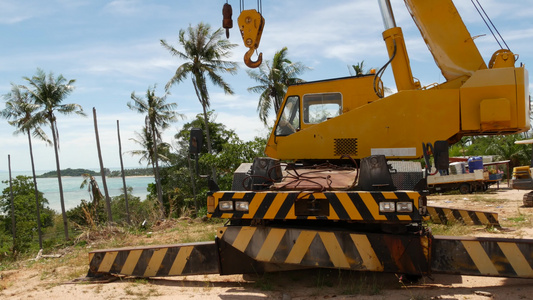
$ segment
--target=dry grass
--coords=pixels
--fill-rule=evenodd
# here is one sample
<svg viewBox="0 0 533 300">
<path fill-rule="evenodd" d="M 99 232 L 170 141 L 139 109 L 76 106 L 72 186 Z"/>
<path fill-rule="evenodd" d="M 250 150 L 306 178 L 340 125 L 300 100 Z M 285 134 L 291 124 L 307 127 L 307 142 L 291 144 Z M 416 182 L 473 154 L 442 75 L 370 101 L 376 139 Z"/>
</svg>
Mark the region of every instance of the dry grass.
<svg viewBox="0 0 533 300">
<path fill-rule="evenodd" d="M 431 231 L 433 235 L 437 235 L 458 236 L 466 236 L 472 233 L 473 229 L 484 230 L 484 226 L 466 226 L 460 223 L 453 222 L 448 224 L 439 224 L 429 223 L 427 224 Z"/>
<path fill-rule="evenodd" d="M 15 271 L 22 268 L 35 272 L 35 276 L 39 277 L 43 288 L 47 288 L 85 276 L 88 270 L 88 252 L 93 250 L 163 244 L 176 244 L 181 243 L 214 240 L 215 229 L 223 225 L 222 220 L 211 220 L 207 221 L 187 219 L 177 220 L 172 219 L 158 222 L 151 228 L 144 231 L 135 231 L 127 228 L 114 226 L 103 226 L 86 228 L 73 241 L 74 246 L 57 249 L 52 254 L 62 255 L 57 258 L 42 258 L 38 260 L 33 259 L 35 253 L 21 261 L 13 262 L 3 268 Z M 132 294 L 136 299 L 147 299 L 157 294 L 152 293 Z M 0 282 L 0 291 L 7 289 L 10 280 L 3 278 Z M 4 271 L 3 276 L 11 273 Z"/>
</svg>

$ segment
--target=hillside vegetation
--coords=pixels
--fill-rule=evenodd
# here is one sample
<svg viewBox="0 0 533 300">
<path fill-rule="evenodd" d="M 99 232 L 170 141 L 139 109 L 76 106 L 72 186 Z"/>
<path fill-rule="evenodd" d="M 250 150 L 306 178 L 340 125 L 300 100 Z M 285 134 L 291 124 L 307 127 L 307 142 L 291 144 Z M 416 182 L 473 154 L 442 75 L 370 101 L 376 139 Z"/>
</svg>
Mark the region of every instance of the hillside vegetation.
<svg viewBox="0 0 533 300">
<path fill-rule="evenodd" d="M 100 176 L 100 172 L 87 169 L 78 168 L 76 169 L 69 168 L 61 170 L 61 176 L 69 176 L 73 177 L 77 176 L 81 176 L 84 174 L 88 174 L 92 176 Z M 137 168 L 133 169 L 124 169 L 125 176 L 153 176 L 153 170 L 148 168 Z M 105 170 L 105 175 L 111 177 L 121 177 L 121 171 L 117 170 L 112 171 L 107 168 Z M 57 177 L 57 171 L 50 171 L 37 176 L 39 178 L 52 178 Z"/>
</svg>

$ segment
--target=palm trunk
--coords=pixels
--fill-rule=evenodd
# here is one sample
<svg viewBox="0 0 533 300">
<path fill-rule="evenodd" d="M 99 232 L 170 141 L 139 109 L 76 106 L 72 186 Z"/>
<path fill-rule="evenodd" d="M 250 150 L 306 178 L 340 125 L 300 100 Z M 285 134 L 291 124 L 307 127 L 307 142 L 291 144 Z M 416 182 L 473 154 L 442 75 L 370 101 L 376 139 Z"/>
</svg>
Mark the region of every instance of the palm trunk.
<svg viewBox="0 0 533 300">
<path fill-rule="evenodd" d="M 52 119 L 50 122 L 53 138 L 53 143 L 55 155 L 58 180 L 58 183 L 60 198 L 61 209 L 64 228 L 65 239 L 69 241 L 68 224 L 65 208 L 64 197 L 62 182 L 60 165 L 57 142 L 57 136 L 55 120 Z"/>
<path fill-rule="evenodd" d="M 39 240 L 39 246 L 41 250 L 43 248 L 42 243 L 42 235 L 41 226 L 40 209 L 39 194 L 38 192 L 36 176 L 34 162 L 33 152 L 32 148 L 31 135 L 29 130 L 27 131 L 28 137 L 29 147 L 31 162 L 33 179 L 34 183 L 35 198 L 36 204 L 37 225 Z"/>
<path fill-rule="evenodd" d="M 160 180 L 159 171 L 158 158 L 157 137 L 155 133 L 155 131 L 154 124 L 150 124 L 152 132 L 152 136 L 154 145 L 154 156 L 153 160 L 155 164 L 155 172 L 156 188 L 158 200 L 160 204 L 161 208 L 161 218 L 164 219 L 165 215 L 165 211 L 163 202 L 162 197 L 162 193 Z"/>
<path fill-rule="evenodd" d="M 94 125 L 97 147 L 99 161 L 100 169 L 105 196 L 108 218 L 108 222 L 113 222 L 112 215 L 110 198 L 107 186 L 105 174 L 105 169 L 104 169 L 99 138 L 97 122 L 96 110 L 93 106 L 93 113 Z"/>
<path fill-rule="evenodd" d="M 212 149 L 210 136 L 209 125 L 208 117 L 206 107 L 205 105 L 202 105 L 203 108 L 204 120 L 206 131 L 206 136 L 208 151 L 209 154 L 212 154 Z M 216 171 L 214 167 L 211 167 L 212 174 L 212 178 L 215 183 L 217 182 L 217 178 Z"/>
<path fill-rule="evenodd" d="M 274 98 L 274 104 L 275 112 L 276 116 L 277 116 L 281 107 L 283 100 L 283 96 L 280 97 L 276 92 L 276 94 Z"/>
<path fill-rule="evenodd" d="M 127 188 L 123 163 L 122 152 L 121 142 L 119 124 L 119 120 L 117 120 L 117 132 L 118 138 L 119 154 L 121 170 L 121 174 L 123 185 L 124 192 L 125 204 L 127 219 L 127 223 L 129 224 L 131 223 L 130 216 L 128 199 L 127 192 Z"/>
<path fill-rule="evenodd" d="M 17 248 L 16 245 L 16 224 L 15 215 L 14 198 L 12 184 L 11 166 L 10 155 L 8 155 L 8 160 L 9 180 L 10 195 L 11 209 L 12 227 L 13 247 L 13 255 L 14 255 Z"/>
</svg>

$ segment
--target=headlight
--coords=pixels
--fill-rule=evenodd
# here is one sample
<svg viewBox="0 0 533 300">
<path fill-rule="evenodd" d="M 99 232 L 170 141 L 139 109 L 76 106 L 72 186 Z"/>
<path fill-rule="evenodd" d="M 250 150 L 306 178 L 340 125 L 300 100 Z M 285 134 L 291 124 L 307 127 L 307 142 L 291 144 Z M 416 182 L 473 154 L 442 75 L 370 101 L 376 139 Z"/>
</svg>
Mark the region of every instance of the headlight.
<svg viewBox="0 0 533 300">
<path fill-rule="evenodd" d="M 413 204 L 410 202 L 397 202 L 396 207 L 396 211 L 399 212 L 412 212 L 413 210 Z"/>
<path fill-rule="evenodd" d="M 233 210 L 233 202 L 231 201 L 220 201 L 219 204 L 219 209 L 222 211 L 229 211 Z"/>
<path fill-rule="evenodd" d="M 236 201 L 235 206 L 235 210 L 239 211 L 243 211 L 247 212 L 249 209 L 249 202 L 243 201 Z"/>
<path fill-rule="evenodd" d="M 395 203 L 393 202 L 380 202 L 379 204 L 379 208 L 380 212 L 395 212 Z"/>
</svg>

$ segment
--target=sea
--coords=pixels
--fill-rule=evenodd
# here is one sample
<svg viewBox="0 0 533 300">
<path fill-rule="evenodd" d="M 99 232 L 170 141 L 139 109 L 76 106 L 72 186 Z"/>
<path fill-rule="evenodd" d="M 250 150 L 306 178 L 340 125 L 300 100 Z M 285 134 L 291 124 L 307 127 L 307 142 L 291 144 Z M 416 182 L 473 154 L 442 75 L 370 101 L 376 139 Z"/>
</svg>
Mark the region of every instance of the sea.
<svg viewBox="0 0 533 300">
<path fill-rule="evenodd" d="M 66 211 L 79 205 L 82 199 L 89 201 L 91 199 L 87 187 L 79 188 L 83 181 L 82 176 L 62 177 L 62 181 Z M 54 178 L 37 178 L 37 188 L 49 202 L 48 207 L 58 212 L 61 212 L 61 208 L 57 176 Z M 148 194 L 147 188 L 149 183 L 155 183 L 154 176 L 133 176 L 131 177 L 126 177 L 126 186 L 133 188 L 131 195 L 138 197 L 144 200 Z M 123 183 L 121 177 L 106 177 L 106 181 L 110 198 L 122 194 Z M 9 187 L 9 172 L 5 171 L 0 171 L 0 192 Z M 104 189 L 101 176 L 94 176 L 100 189 L 105 196 Z M 13 171 L 11 175 L 14 179 L 17 175 L 32 176 L 32 172 L 19 172 Z M 36 171 L 37 176 L 47 171 Z"/>
</svg>

